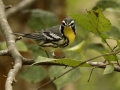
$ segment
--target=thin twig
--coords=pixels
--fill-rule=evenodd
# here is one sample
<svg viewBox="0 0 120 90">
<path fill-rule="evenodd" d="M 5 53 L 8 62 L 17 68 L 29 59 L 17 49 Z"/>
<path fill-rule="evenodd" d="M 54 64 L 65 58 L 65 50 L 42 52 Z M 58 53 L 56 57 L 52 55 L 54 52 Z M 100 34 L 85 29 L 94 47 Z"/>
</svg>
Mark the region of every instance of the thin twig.
<svg viewBox="0 0 120 90">
<path fill-rule="evenodd" d="M 96 67 L 92 67 L 92 69 L 90 73 L 90 75 L 88 79 L 88 83 L 89 82 L 93 71 Z"/>
<path fill-rule="evenodd" d="M 12 15 L 17 13 L 20 12 L 20 11 L 25 9 L 34 3 L 36 0 L 22 0 L 20 3 L 14 6 L 6 11 L 6 17 L 8 17 L 12 16 Z"/>
<path fill-rule="evenodd" d="M 11 5 L 7 5 L 9 6 L 5 6 L 5 10 L 7 10 L 13 6 Z"/>
<path fill-rule="evenodd" d="M 6 60 L 4 61 L 1 63 L 0 64 L 0 68 L 1 66 L 2 65 L 8 61 L 10 60 Z"/>
<path fill-rule="evenodd" d="M 115 45 L 117 46 L 114 46 L 113 50 L 114 50 L 119 46 Z"/>
<path fill-rule="evenodd" d="M 5 50 L 1 50 L 0 52 L 0 56 L 10 56 L 10 55 L 7 49 Z"/>
<path fill-rule="evenodd" d="M 40 87 L 36 90 L 39 90 L 50 83 L 57 79 L 55 76 L 54 79 L 51 80 L 44 84 Z"/>
</svg>

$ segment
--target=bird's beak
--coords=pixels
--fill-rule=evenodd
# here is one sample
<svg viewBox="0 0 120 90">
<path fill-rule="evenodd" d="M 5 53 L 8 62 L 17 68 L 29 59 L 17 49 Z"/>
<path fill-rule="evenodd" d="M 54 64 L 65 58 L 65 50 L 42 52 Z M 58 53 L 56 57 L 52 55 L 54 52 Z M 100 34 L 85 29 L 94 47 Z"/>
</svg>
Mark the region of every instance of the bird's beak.
<svg viewBox="0 0 120 90">
<path fill-rule="evenodd" d="M 72 27 L 68 24 L 66 24 L 66 27 Z"/>
</svg>

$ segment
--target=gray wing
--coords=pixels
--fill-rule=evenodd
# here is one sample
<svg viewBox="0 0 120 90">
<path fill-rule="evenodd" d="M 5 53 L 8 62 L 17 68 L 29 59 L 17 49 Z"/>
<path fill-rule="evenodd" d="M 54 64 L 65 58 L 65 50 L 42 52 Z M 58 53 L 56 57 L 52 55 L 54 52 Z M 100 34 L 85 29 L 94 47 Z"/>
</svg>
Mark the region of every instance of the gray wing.
<svg viewBox="0 0 120 90">
<path fill-rule="evenodd" d="M 33 33 L 37 35 L 37 33 L 41 33 L 40 38 L 42 35 L 42 40 L 44 36 L 45 40 L 51 41 L 55 40 L 53 41 L 58 41 L 62 39 L 63 37 L 63 36 L 60 31 L 60 25 L 56 25 L 58 26 L 54 26 L 50 28 L 44 29 L 46 30 L 41 30 L 35 33 Z M 36 39 L 39 38 L 38 36 Z"/>
<path fill-rule="evenodd" d="M 62 35 L 60 31 L 60 25 L 57 25 L 50 28 L 44 29 L 43 29 L 39 31 L 33 33 L 27 34 L 18 33 L 14 33 L 14 35 L 18 35 L 24 37 L 33 39 L 37 41 L 48 41 L 46 42 L 50 41 L 48 42 L 53 41 L 58 41 L 62 39 Z"/>
</svg>

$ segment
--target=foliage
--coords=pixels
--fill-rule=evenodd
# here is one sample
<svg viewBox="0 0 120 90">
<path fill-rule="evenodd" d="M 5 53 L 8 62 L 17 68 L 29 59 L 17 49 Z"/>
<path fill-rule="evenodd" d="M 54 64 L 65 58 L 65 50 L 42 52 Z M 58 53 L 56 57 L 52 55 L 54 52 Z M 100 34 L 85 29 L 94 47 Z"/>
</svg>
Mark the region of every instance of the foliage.
<svg viewBox="0 0 120 90">
<path fill-rule="evenodd" d="M 103 73 L 104 74 L 108 74 L 113 72 L 114 70 L 114 65 L 110 64 L 112 65 L 107 65 Z"/>
<path fill-rule="evenodd" d="M 96 54 L 93 54 L 92 53 L 88 55 L 87 54 L 86 52 L 89 50 L 94 50 L 100 54 L 103 54 L 115 51 L 119 49 L 120 47 L 120 43 L 119 38 L 120 38 L 119 34 L 120 32 L 118 28 L 114 26 L 112 26 L 110 20 L 106 18 L 106 17 L 103 13 L 102 9 L 101 8 L 96 9 L 96 6 L 99 7 L 97 6 L 101 7 L 102 4 L 101 3 L 107 2 L 108 4 L 108 6 L 103 6 L 103 10 L 109 7 L 112 7 L 111 4 L 112 6 L 111 2 L 115 2 L 113 4 L 117 6 L 115 7 L 119 7 L 116 5 L 120 5 L 116 2 L 112 1 L 108 3 L 109 0 L 105 0 L 107 1 L 101 1 L 97 3 L 93 10 L 87 11 L 86 15 L 78 13 L 76 14 L 69 14 L 76 22 L 80 30 L 77 29 L 78 34 L 80 34 L 84 32 L 86 36 L 84 36 L 83 40 L 79 40 L 73 44 L 78 44 L 70 48 L 65 49 L 64 51 L 67 56 L 68 54 L 68 58 L 60 59 L 47 58 L 45 57 L 45 53 L 43 54 L 41 49 L 39 49 L 39 47 L 35 45 L 29 45 L 29 47 L 31 50 L 33 58 L 37 58 L 34 64 L 47 63 L 63 64 L 67 66 L 69 66 L 65 68 L 61 66 L 51 66 L 49 70 L 48 70 L 50 78 L 52 79 L 57 76 L 61 75 L 63 73 L 67 70 L 69 70 L 69 67 L 73 67 L 79 64 L 85 60 L 91 58 L 87 58 L 88 56 L 92 54 L 94 56 L 91 57 L 95 57 Z M 56 24 L 57 24 L 57 19 L 55 15 L 41 10 L 34 10 L 33 9 L 32 14 L 28 22 L 29 27 L 33 30 L 39 30 L 53 26 Z M 74 82 L 79 80 L 81 75 L 80 74 L 80 69 L 78 68 L 68 73 L 61 78 L 60 78 L 53 82 L 56 84 L 58 90 L 59 90 L 65 85 L 70 82 Z M 34 82 L 35 83 L 40 81 L 44 79 L 46 75 L 46 71 L 45 70 L 37 69 L 35 71 L 38 72 L 39 72 L 36 77 L 34 77 L 30 74 L 34 71 L 34 67 L 33 69 L 30 69 L 23 71 L 22 76 L 25 79 L 30 82 Z M 108 63 L 108 64 L 103 72 L 103 74 L 109 74 L 113 72 L 114 70 L 114 63 L 112 62 L 116 62 L 117 63 L 119 57 L 115 55 L 110 55 L 102 57 L 102 60 L 106 60 Z M 94 40 L 92 42 L 90 35 L 94 35 L 93 38 L 95 39 L 97 38 L 99 42 L 93 42 Z M 111 45 L 108 41 L 108 40 L 112 40 L 116 42 L 116 46 L 115 44 L 112 46 Z M 90 67 L 89 65 L 85 64 L 81 66 L 79 67 Z M 39 77 L 40 74 L 43 73 L 44 77 Z M 51 20 L 53 21 L 51 24 Z M 114 47 L 116 47 L 117 44 L 117 48 Z M 75 58 L 78 57 L 77 59 Z"/>
<path fill-rule="evenodd" d="M 118 3 L 118 0 L 101 0 L 97 2 L 96 6 L 93 7 L 93 9 L 98 9 L 96 8 L 100 7 L 104 9 L 109 8 L 119 8 L 120 7 L 120 3 Z"/>
<path fill-rule="evenodd" d="M 27 81 L 33 84 L 38 83 L 48 77 L 52 80 L 69 70 L 86 61 L 86 60 L 90 60 L 92 58 L 102 54 L 105 54 L 113 52 L 120 50 L 120 0 L 70 0 L 65 0 L 66 4 L 67 4 L 65 9 L 68 14 L 68 16 L 72 17 L 75 21 L 76 26 L 76 41 L 71 45 L 64 49 L 63 51 L 65 54 L 66 58 L 64 58 L 56 59 L 52 57 L 51 52 L 48 52 L 50 57 L 51 58 L 47 58 L 45 51 L 42 49 L 36 44 L 25 44 L 22 40 L 16 41 L 16 45 L 17 49 L 21 52 L 28 52 L 32 54 L 30 56 L 36 61 L 33 64 L 24 68 L 21 73 L 20 76 Z M 105 69 L 98 69 L 96 65 L 92 75 L 89 84 L 87 81 L 91 72 L 92 66 L 91 66 L 87 63 L 85 63 L 76 68 L 71 70 L 71 71 L 59 78 L 52 82 L 56 85 L 57 90 L 61 90 L 66 85 L 72 82 L 73 82 L 75 86 L 75 90 L 98 90 L 96 89 L 103 90 L 120 90 L 120 85 L 119 87 L 120 82 L 118 79 L 120 75 L 119 76 L 120 73 L 118 73 L 114 72 L 114 67 L 116 66 L 120 67 L 119 61 L 120 57 L 120 55 L 114 54 L 110 55 L 106 55 L 91 61 L 91 62 L 96 63 L 103 62 L 106 64 Z M 58 17 L 54 14 L 50 12 L 42 10 L 36 9 L 32 9 L 34 10 L 26 10 L 31 13 L 27 23 L 29 27 L 33 32 L 39 30 L 45 29 L 53 26 L 58 24 Z M 8 49 L 7 48 L 6 42 L 0 42 L 0 50 Z M 38 64 L 45 64 L 50 64 L 46 69 Z M 95 1 L 97 1 L 95 2 L 93 7 L 89 7 L 90 4 L 94 2 Z M 19 27 L 14 23 L 15 28 Z M 51 64 L 55 64 L 57 66 L 51 65 Z M 117 20 L 112 20 L 115 18 Z M 59 11 L 56 12 L 59 14 Z M 3 58 L 5 57 L 1 58 L 0 59 L 5 59 Z M 59 16 L 62 17 L 64 16 Z M 1 65 L 2 66 L 3 62 Z"/>
<path fill-rule="evenodd" d="M 40 48 L 37 44 L 30 44 L 32 45 L 28 45 L 28 49 L 31 50 L 31 54 L 33 59 L 37 59 L 35 58 L 38 57 L 40 55 L 46 57 L 46 54 L 44 50 Z"/>
<path fill-rule="evenodd" d="M 53 82 L 56 84 L 57 88 L 57 90 L 60 90 L 62 87 L 71 82 L 74 82 L 80 78 L 80 70 L 81 69 L 77 68 L 72 71 L 66 74 L 60 78 Z M 70 67 L 68 68 L 67 66 L 66 70 L 64 67 L 52 66 L 49 70 L 49 74 L 51 79 L 54 79 L 55 75 L 56 76 L 62 75 L 60 74 L 63 73 L 68 70 L 70 69 Z M 57 71 L 56 72 L 56 70 L 57 70 Z"/>
<path fill-rule="evenodd" d="M 31 66 L 29 67 L 23 71 L 22 70 L 21 77 L 23 78 L 29 82 L 34 83 L 36 83 L 42 80 L 46 77 L 46 70 L 40 66 Z M 40 71 L 40 72 L 39 73 L 39 71 Z"/>
<path fill-rule="evenodd" d="M 28 22 L 28 26 L 34 31 L 40 30 L 43 29 L 56 25 L 58 22 L 57 16 L 54 14 L 50 12 L 45 11 L 37 9 L 31 11 L 31 15 L 30 18 Z"/>
<path fill-rule="evenodd" d="M 85 30 L 89 30 L 91 32 L 100 34 L 98 33 L 101 32 L 105 32 L 110 30 L 111 28 L 111 24 L 109 20 L 103 15 L 101 11 L 103 10 L 99 9 L 95 10 L 97 11 L 91 10 L 92 11 L 87 11 L 87 15 L 85 16 L 84 16 L 80 14 L 73 14 L 69 15 L 71 16 L 77 21 L 75 22 L 79 22 L 77 23 L 81 25 L 79 26 L 82 26 Z"/>
<path fill-rule="evenodd" d="M 28 48 L 26 44 L 22 41 L 17 41 L 16 44 L 17 49 L 20 51 L 24 52 L 28 51 Z M 2 49 L 2 50 L 7 48 L 6 43 L 7 42 L 4 42 L 0 44 L 0 49 Z"/>
</svg>

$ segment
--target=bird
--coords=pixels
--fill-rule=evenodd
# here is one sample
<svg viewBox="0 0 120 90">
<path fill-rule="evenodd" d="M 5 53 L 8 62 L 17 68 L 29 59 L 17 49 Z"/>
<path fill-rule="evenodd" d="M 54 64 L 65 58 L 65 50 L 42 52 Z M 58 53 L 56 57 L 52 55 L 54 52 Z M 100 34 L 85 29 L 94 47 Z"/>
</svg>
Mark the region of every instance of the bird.
<svg viewBox="0 0 120 90">
<path fill-rule="evenodd" d="M 61 23 L 61 24 L 50 27 L 51 28 L 42 29 L 38 31 L 31 33 L 26 33 L 28 34 L 22 33 L 12 33 L 15 35 L 21 36 L 27 38 L 29 38 L 35 40 L 37 44 L 38 44 L 40 48 L 45 49 L 43 50 L 53 52 L 59 50 L 60 50 L 68 46 L 74 42 L 76 35 L 76 28 L 74 20 L 71 18 L 65 18 Z"/>
</svg>

